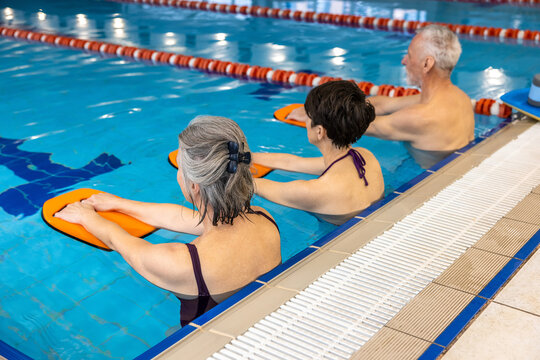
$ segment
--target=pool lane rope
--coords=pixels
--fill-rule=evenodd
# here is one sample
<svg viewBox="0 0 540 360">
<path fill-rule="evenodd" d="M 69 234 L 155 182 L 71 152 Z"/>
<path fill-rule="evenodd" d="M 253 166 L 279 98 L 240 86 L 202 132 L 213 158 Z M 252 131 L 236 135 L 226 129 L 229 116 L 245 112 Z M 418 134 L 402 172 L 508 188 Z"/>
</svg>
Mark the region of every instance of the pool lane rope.
<svg viewBox="0 0 540 360">
<path fill-rule="evenodd" d="M 303 86 L 314 87 L 329 81 L 342 80 L 340 77 L 322 76 L 313 73 L 297 72 L 253 65 L 225 61 L 152 50 L 130 46 L 124 46 L 107 42 L 87 40 L 76 38 L 5 27 L 0 26 L 0 32 L 1 36 L 88 51 L 106 55 L 127 58 L 142 62 L 150 62 L 154 64 L 165 64 L 180 67 L 194 69 L 208 73 L 231 77 L 254 80 L 286 86 Z M 413 95 L 421 93 L 418 89 L 385 84 L 377 85 L 367 81 L 358 82 L 354 80 L 349 80 L 358 84 L 359 88 L 365 93 L 372 96 L 377 95 L 396 97 Z M 512 109 L 498 100 L 484 98 L 477 100 L 471 100 L 476 114 L 498 116 L 504 119 L 511 115 Z"/>
<path fill-rule="evenodd" d="M 473 25 L 453 24 L 438 22 L 414 21 L 408 21 L 400 19 L 381 18 L 370 16 L 366 16 L 324 13 L 319 13 L 312 11 L 305 11 L 255 6 L 244 6 L 203 2 L 203 1 L 169 0 L 108 0 L 113 2 L 144 4 L 160 6 L 168 6 L 186 9 L 245 15 L 259 17 L 282 19 L 316 23 L 390 31 L 414 33 L 420 28 L 432 24 L 437 24 L 447 27 L 457 34 L 483 37 L 484 39 L 493 38 L 501 40 L 508 39 L 527 40 L 534 44 L 540 43 L 540 31 L 479 26 Z"/>
<path fill-rule="evenodd" d="M 445 0 L 443 1 L 450 2 L 461 2 L 477 4 L 488 4 L 499 5 L 504 4 L 524 6 L 536 6 L 540 5 L 540 0 Z"/>
</svg>

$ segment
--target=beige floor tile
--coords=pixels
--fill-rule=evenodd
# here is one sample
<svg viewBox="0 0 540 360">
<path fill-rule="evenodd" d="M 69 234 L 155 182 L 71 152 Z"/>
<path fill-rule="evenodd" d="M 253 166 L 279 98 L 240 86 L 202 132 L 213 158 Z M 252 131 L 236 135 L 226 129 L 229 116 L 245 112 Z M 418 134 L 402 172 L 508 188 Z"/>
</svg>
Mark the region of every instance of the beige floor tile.
<svg viewBox="0 0 540 360">
<path fill-rule="evenodd" d="M 530 193 L 513 209 L 504 217 L 508 218 L 526 222 L 533 224 L 540 225 L 540 194 Z"/>
<path fill-rule="evenodd" d="M 188 336 L 175 346 L 173 346 L 155 358 L 162 360 L 169 359 L 173 360 L 178 359 L 205 359 L 220 349 L 226 344 L 230 342 L 231 338 L 199 330 L 198 330 Z"/>
<path fill-rule="evenodd" d="M 487 307 L 463 334 L 459 337 L 457 341 L 441 359 L 445 360 L 482 359 L 499 360 L 534 360 L 540 358 L 540 317 L 491 302 Z"/>
<path fill-rule="evenodd" d="M 511 258 L 482 250 L 470 248 L 434 281 L 436 283 L 477 295 L 489 282 L 506 264 Z"/>
<path fill-rule="evenodd" d="M 521 120 L 513 122 L 512 125 L 517 127 L 520 126 L 527 128 L 528 128 L 538 123 L 538 121 L 530 117 L 525 115 Z"/>
<path fill-rule="evenodd" d="M 437 337 L 454 319 L 474 297 L 470 294 L 432 283 L 430 284 L 414 298 L 392 319 L 385 326 L 403 332 L 430 342 L 433 342 Z"/>
<path fill-rule="evenodd" d="M 476 248 L 507 256 L 513 257 L 528 241 L 540 228 L 540 225 L 531 224 L 516 220 L 505 218 L 503 218 L 496 223 L 494 227 L 485 234 L 473 247 Z"/>
<path fill-rule="evenodd" d="M 203 326 L 203 330 L 213 331 L 235 337 L 243 333 L 256 322 L 277 309 L 281 305 L 297 294 L 297 292 L 278 288 L 266 288 L 260 290 L 256 293 L 240 303 L 241 306 L 236 306 L 228 310 L 222 315 Z"/>
<path fill-rule="evenodd" d="M 510 140 L 515 138 L 530 127 L 527 125 L 517 126 L 513 124 L 510 124 L 498 132 L 496 136 L 493 136 L 485 140 L 479 144 L 474 148 L 474 154 L 485 155 L 490 155 L 496 151 L 510 141 Z"/>
<path fill-rule="evenodd" d="M 333 240 L 322 248 L 328 250 L 340 251 L 351 254 L 355 252 L 377 236 L 381 234 L 393 225 L 391 222 L 374 220 L 364 220 L 338 238 Z"/>
<path fill-rule="evenodd" d="M 446 173 L 435 173 L 411 189 L 411 191 L 406 193 L 412 196 L 419 196 L 420 194 L 429 195 L 430 199 L 432 197 L 451 184 L 457 180 L 462 174 L 459 176 L 454 174 Z M 453 161 L 459 161 L 459 158 Z"/>
<path fill-rule="evenodd" d="M 377 214 L 376 221 L 383 221 L 392 223 L 392 224 L 401 220 L 406 216 L 424 204 L 426 196 L 412 195 L 406 193 L 401 195 L 393 201 L 392 206 L 382 208 Z"/>
<path fill-rule="evenodd" d="M 351 357 L 351 360 L 366 360 L 370 359 L 385 360 L 393 360 L 397 359 L 404 360 L 409 360 L 417 359 L 427 348 L 431 343 L 426 341 L 406 334 L 389 328 L 384 327 L 379 331 L 358 351 Z"/>
<path fill-rule="evenodd" d="M 494 301 L 536 314 L 540 316 L 540 251 L 537 251 L 525 264 L 519 271 L 494 299 Z M 538 339 L 540 343 L 540 337 Z"/>
<path fill-rule="evenodd" d="M 479 165 L 488 156 L 484 155 L 476 154 L 471 154 L 470 155 L 468 151 L 466 154 L 451 162 L 440 170 L 446 174 L 461 176 L 473 168 Z"/>
<path fill-rule="evenodd" d="M 271 287 L 278 287 L 300 291 L 304 290 L 309 285 L 319 277 L 329 270 L 337 265 L 350 255 L 346 253 L 339 253 L 321 250 L 317 253 L 310 256 L 310 257 L 294 268 L 294 272 L 287 273 L 272 280 L 267 284 Z"/>
</svg>

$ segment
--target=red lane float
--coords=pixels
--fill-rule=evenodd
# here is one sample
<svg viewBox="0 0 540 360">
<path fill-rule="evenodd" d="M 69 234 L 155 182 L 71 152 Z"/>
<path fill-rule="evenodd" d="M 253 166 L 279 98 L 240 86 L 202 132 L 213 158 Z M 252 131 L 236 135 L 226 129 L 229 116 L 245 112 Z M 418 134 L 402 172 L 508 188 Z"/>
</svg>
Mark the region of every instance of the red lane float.
<svg viewBox="0 0 540 360">
<path fill-rule="evenodd" d="M 242 78 L 291 86 L 303 86 L 314 87 L 330 81 L 342 80 L 340 77 L 320 76 L 316 74 L 291 71 L 231 62 L 184 55 L 115 44 L 104 42 L 87 40 L 4 27 L 0 26 L 0 35 L 25 40 L 47 43 L 53 45 L 85 50 L 106 55 L 131 58 L 137 61 L 150 62 L 154 64 L 167 64 L 173 66 L 195 69 L 205 72 L 231 77 Z M 418 89 L 398 87 L 386 84 L 378 85 L 366 81 L 358 82 L 351 79 L 350 81 L 355 82 L 363 92 L 370 96 L 381 95 L 395 97 L 415 95 L 420 93 Z M 511 108 L 499 101 L 488 99 L 494 102 L 490 106 L 491 115 L 506 117 L 501 115 L 511 113 Z M 480 114 L 487 114 L 483 107 L 484 103 L 481 98 L 474 106 L 476 112 Z M 478 105 L 480 101 L 482 106 Z"/>
<path fill-rule="evenodd" d="M 443 1 L 452 2 L 462 2 L 480 4 L 506 4 L 522 6 L 536 6 L 540 5 L 540 0 L 445 0 Z"/>
<path fill-rule="evenodd" d="M 420 21 L 407 21 L 398 19 L 380 18 L 369 16 L 346 15 L 342 14 L 318 13 L 311 11 L 294 11 L 282 9 L 256 6 L 242 6 L 212 3 L 196 1 L 160 0 L 108 0 L 116 2 L 144 4 L 175 7 L 187 9 L 246 15 L 257 17 L 266 17 L 307 22 L 314 22 L 341 26 L 356 27 L 389 31 L 414 33 L 419 28 L 432 24 L 442 25 L 461 35 L 474 36 L 478 39 L 496 38 L 500 40 L 511 39 L 526 40 L 536 44 L 540 43 L 540 31 L 513 29 L 504 29 L 491 27 Z M 498 3 L 527 4 L 536 5 L 540 4 L 540 0 L 500 0 L 474 1 L 469 2 L 485 3 L 483 2 Z"/>
</svg>

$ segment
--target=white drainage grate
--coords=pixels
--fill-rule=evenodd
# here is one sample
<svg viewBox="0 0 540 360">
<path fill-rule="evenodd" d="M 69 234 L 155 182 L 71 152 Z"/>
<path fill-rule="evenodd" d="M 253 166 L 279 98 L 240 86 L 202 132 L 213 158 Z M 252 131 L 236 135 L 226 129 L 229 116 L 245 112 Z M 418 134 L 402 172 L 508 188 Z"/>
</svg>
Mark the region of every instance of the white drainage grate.
<svg viewBox="0 0 540 360">
<path fill-rule="evenodd" d="M 419 208 L 322 276 L 276 311 L 265 317 L 213 355 L 209 359 L 345 359 L 351 356 L 395 315 L 407 303 L 437 277 L 479 239 L 501 218 L 529 193 L 540 181 L 540 124 L 535 124 L 516 139 L 508 143 L 479 165 L 439 193 Z"/>
</svg>

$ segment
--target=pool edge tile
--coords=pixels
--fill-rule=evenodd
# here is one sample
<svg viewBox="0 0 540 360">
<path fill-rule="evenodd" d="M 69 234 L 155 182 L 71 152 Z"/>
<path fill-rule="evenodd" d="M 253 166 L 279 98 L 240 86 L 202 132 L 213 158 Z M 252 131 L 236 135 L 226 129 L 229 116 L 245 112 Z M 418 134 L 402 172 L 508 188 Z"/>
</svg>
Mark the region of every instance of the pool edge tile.
<svg viewBox="0 0 540 360">
<path fill-rule="evenodd" d="M 221 314 L 230 308 L 240 303 L 244 299 L 255 292 L 257 290 L 264 286 L 262 283 L 256 282 L 252 282 L 211 309 L 192 321 L 191 323 L 201 327 L 203 326 L 217 316 Z"/>
<path fill-rule="evenodd" d="M 524 260 L 526 259 L 533 253 L 540 243 L 540 230 L 539 230 L 529 239 L 521 249 L 517 251 L 515 255 L 513 257 L 517 259 Z"/>
<path fill-rule="evenodd" d="M 521 265 L 523 261 L 518 259 L 512 258 L 508 262 L 491 280 L 478 294 L 478 296 L 488 299 L 492 299 L 495 294 L 499 291 L 507 281 L 516 271 Z"/>
<path fill-rule="evenodd" d="M 6 359 L 11 360 L 32 360 L 32 358 L 26 355 L 20 351 L 9 345 L 1 340 L 0 341 L 0 357 L 6 357 Z"/>
<path fill-rule="evenodd" d="M 272 270 L 256 279 L 257 280 L 262 282 L 267 283 L 271 281 L 283 273 L 287 270 L 318 250 L 317 248 L 308 247 L 301 251 L 290 258 Z"/>
<path fill-rule="evenodd" d="M 451 343 L 480 311 L 489 300 L 479 297 L 474 297 L 469 303 L 458 315 L 441 333 L 433 342 L 438 345 L 446 347 Z"/>
<path fill-rule="evenodd" d="M 358 217 L 353 217 L 353 218 L 349 220 L 335 229 L 329 233 L 325 235 L 318 240 L 313 243 L 312 246 L 321 247 L 325 245 L 336 238 L 337 237 L 345 232 L 358 223 L 364 219 L 362 219 Z"/>
</svg>

